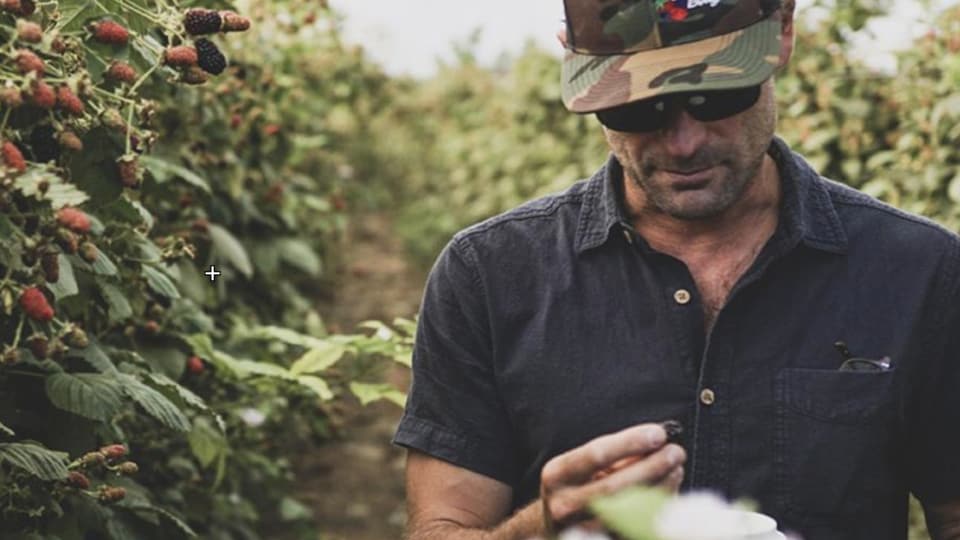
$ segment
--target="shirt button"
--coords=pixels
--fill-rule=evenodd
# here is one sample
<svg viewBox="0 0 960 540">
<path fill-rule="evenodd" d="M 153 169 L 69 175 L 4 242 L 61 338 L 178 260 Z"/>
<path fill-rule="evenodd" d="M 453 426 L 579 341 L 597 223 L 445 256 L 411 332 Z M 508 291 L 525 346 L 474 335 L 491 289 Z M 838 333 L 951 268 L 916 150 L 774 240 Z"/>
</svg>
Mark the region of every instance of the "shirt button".
<svg viewBox="0 0 960 540">
<path fill-rule="evenodd" d="M 704 388 L 700 393 L 700 401 L 705 405 L 712 405 L 715 401 L 715 394 L 710 388 Z"/>
<path fill-rule="evenodd" d="M 683 305 L 688 304 L 691 298 L 691 294 L 685 289 L 678 289 L 674 294 L 674 298 L 677 303 Z"/>
</svg>

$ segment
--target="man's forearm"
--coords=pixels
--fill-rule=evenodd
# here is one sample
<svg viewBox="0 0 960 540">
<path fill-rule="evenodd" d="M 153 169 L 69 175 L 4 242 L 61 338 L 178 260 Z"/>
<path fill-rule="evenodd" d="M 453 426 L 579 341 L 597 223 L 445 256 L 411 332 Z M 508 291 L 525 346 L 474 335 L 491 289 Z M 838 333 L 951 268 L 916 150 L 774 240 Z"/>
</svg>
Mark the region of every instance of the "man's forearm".
<svg viewBox="0 0 960 540">
<path fill-rule="evenodd" d="M 408 533 L 407 540 L 527 540 L 533 538 L 546 536 L 543 522 L 542 505 L 539 500 L 522 509 L 493 529 L 484 529 L 470 528 L 454 522 L 434 522 L 417 527 Z"/>
</svg>

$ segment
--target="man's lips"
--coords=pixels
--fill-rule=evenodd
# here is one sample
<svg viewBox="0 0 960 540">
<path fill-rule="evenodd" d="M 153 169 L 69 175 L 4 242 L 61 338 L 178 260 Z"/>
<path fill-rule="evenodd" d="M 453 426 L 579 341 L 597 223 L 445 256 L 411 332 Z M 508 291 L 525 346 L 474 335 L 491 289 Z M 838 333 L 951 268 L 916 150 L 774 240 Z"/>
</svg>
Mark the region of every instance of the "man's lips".
<svg viewBox="0 0 960 540">
<path fill-rule="evenodd" d="M 668 175 L 671 185 L 676 188 L 681 189 L 694 189 L 700 187 L 710 180 L 714 166 L 700 169 L 684 171 L 677 171 L 664 169 L 664 173 Z"/>
</svg>

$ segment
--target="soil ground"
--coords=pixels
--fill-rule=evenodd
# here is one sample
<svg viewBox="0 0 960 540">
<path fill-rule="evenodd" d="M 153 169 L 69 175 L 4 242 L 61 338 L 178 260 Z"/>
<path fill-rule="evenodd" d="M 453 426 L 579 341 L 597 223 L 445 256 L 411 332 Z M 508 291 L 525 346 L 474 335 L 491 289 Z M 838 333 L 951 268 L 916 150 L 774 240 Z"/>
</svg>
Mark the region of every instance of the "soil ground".
<svg viewBox="0 0 960 540">
<path fill-rule="evenodd" d="M 402 411 L 398 406 L 382 401 L 363 407 L 354 399 L 344 406 L 341 438 L 306 455 L 295 466 L 300 483 L 295 496 L 313 510 L 323 540 L 388 540 L 401 538 L 406 520 L 403 479 L 404 451 L 389 444 Z M 418 309 L 426 273 L 416 270 L 405 260 L 400 239 L 394 232 L 389 217 L 377 214 L 353 217 L 344 246 L 342 274 L 338 276 L 335 296 L 322 302 L 320 309 L 329 328 L 336 331 L 352 332 L 358 322 L 374 318 L 388 323 L 396 317 L 412 318 Z M 399 365 L 388 374 L 388 380 L 404 392 L 409 388 L 409 371 Z"/>
</svg>

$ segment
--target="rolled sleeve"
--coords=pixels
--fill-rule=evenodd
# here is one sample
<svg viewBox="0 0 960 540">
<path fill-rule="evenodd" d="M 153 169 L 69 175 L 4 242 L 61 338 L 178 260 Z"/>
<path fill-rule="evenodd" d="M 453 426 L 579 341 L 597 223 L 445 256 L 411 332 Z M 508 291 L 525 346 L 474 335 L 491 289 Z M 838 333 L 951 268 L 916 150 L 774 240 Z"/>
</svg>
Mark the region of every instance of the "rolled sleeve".
<svg viewBox="0 0 960 540">
<path fill-rule="evenodd" d="M 413 376 L 405 410 L 393 441 L 397 445 L 417 450 L 464 468 L 512 485 L 516 483 L 519 472 L 510 422 L 496 385 L 487 305 L 475 258 L 462 237 L 456 237 L 442 252 L 428 277 L 418 323 L 413 356 Z"/>
</svg>

